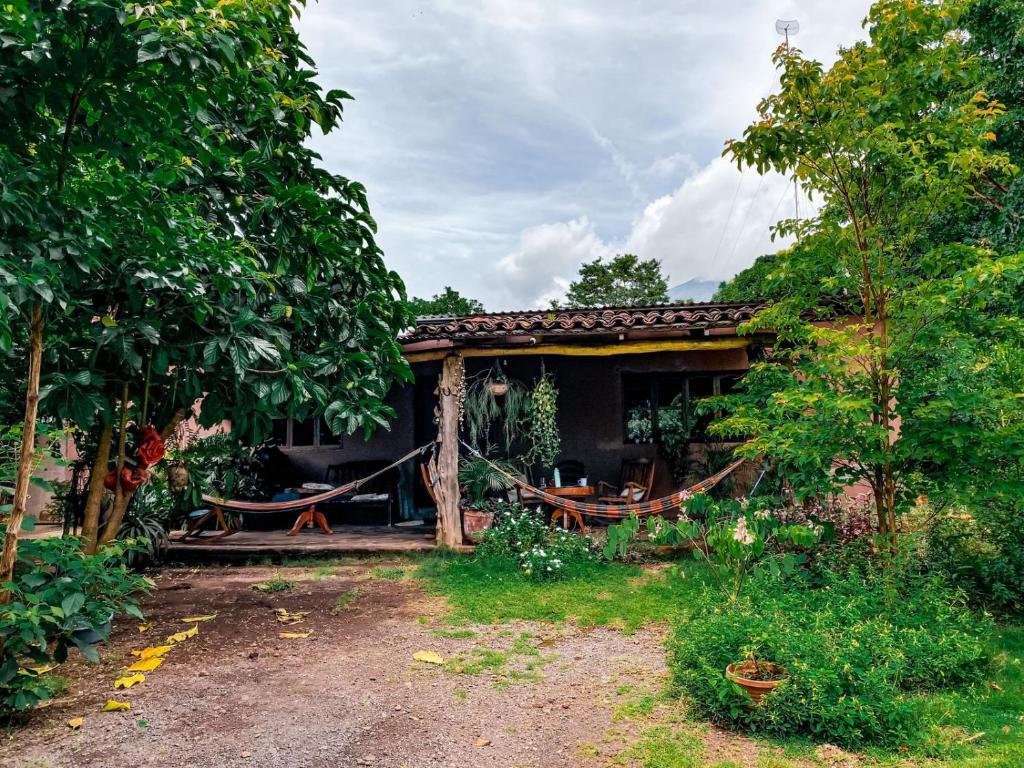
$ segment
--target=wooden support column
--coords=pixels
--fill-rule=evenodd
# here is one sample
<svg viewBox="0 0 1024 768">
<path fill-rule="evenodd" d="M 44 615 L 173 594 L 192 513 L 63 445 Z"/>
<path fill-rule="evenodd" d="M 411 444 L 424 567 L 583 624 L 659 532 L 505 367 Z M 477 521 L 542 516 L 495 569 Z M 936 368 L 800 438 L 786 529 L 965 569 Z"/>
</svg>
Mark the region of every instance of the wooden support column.
<svg viewBox="0 0 1024 768">
<path fill-rule="evenodd" d="M 461 354 L 451 354 L 444 359 L 438 386 L 437 436 L 438 448 L 435 458 L 430 459 L 429 475 L 437 480 L 434 489 L 438 509 L 436 534 L 437 545 L 454 547 L 463 544 L 460 507 L 460 493 L 458 480 L 460 415 L 465 384 L 464 360 Z"/>
</svg>

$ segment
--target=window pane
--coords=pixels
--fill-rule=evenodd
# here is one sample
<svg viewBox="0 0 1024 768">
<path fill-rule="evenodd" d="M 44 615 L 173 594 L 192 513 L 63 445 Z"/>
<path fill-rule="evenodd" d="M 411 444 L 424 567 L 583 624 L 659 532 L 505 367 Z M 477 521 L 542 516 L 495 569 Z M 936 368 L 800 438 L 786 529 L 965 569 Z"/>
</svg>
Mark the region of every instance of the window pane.
<svg viewBox="0 0 1024 768">
<path fill-rule="evenodd" d="M 624 441 L 628 443 L 648 443 L 653 442 L 654 429 L 652 407 L 652 382 L 645 377 L 632 375 L 623 377 L 623 413 L 625 421 L 624 430 Z"/>
<path fill-rule="evenodd" d="M 292 446 L 294 447 L 314 445 L 314 421 L 311 417 L 300 421 L 293 421 L 292 432 Z"/>
<path fill-rule="evenodd" d="M 341 444 L 341 438 L 332 434 L 326 420 L 321 416 L 318 421 L 319 435 L 319 445 L 324 446 L 335 446 Z"/>
<path fill-rule="evenodd" d="M 288 422 L 288 418 L 282 418 L 280 419 L 274 419 L 272 429 L 272 438 L 275 443 L 280 446 L 286 446 L 288 437 L 287 432 Z"/>
</svg>

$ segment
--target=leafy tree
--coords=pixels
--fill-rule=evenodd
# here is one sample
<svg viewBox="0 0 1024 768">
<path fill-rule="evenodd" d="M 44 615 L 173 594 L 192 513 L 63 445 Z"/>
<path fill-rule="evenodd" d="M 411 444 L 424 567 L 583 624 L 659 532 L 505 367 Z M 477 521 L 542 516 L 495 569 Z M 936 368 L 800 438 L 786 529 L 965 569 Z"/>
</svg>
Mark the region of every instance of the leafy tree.
<svg viewBox="0 0 1024 768">
<path fill-rule="evenodd" d="M 339 124 L 344 91 L 321 92 L 291 20 L 296 8 L 289 0 L 172 2 L 127 6 L 107 0 L 68 3 L 14 3 L 0 9 L 6 44 L 0 49 L 0 112 L 11 129 L 1 137 L 0 251 L 7 323 L 0 335 L 35 330 L 37 308 L 53 341 L 31 359 L 45 364 L 40 391 L 44 412 L 99 431 L 83 531 L 92 546 L 115 535 L 132 493 L 119 484 L 105 528 L 99 529 L 104 480 L 112 451 L 118 472 L 125 467 L 136 432 L 151 422 L 165 435 L 194 412 L 204 425 L 230 418 L 234 432 L 252 440 L 267 432 L 273 416 L 322 412 L 334 431 L 372 430 L 393 415 L 382 401 L 392 381 L 409 375 L 395 336 L 408 322 L 402 282 L 383 265 L 363 186 L 321 169 L 305 142 L 314 125 L 327 132 Z M 31 407 L 26 409 L 26 424 L 36 422 Z"/>
<path fill-rule="evenodd" d="M 981 64 L 964 43 L 961 2 L 905 3 L 899 0 L 879 0 L 869 12 L 870 39 L 840 51 L 838 60 L 829 70 L 795 50 L 778 49 L 774 58 L 781 71 L 781 90 L 758 105 L 761 118 L 725 150 L 740 164 L 792 174 L 825 202 L 820 213 L 807 221 L 781 223 L 777 230 L 828 245 L 829 271 L 846 286 L 860 315 L 841 325 L 811 322 L 821 290 L 809 280 L 794 286 L 789 296 L 755 318 L 746 330 L 775 329 L 779 341 L 770 359 L 753 367 L 742 395 L 725 401 L 731 413 L 715 428 L 722 433 L 755 435 L 741 450 L 748 456 L 764 453 L 781 464 L 801 495 L 830 492 L 861 481 L 872 489 L 880 531 L 895 532 L 898 513 L 917 493 L 992 472 L 1006 480 L 998 491 L 1019 494 L 1024 458 L 1022 403 L 1009 374 L 1024 333 L 1019 317 L 1013 313 L 1024 267 L 1022 255 L 1004 255 L 982 247 L 935 242 L 942 224 L 983 203 L 996 210 L 1017 168 L 993 144 L 1003 107 L 976 90 Z M 946 387 L 947 377 L 957 378 L 955 392 Z"/>
<path fill-rule="evenodd" d="M 410 300 L 411 310 L 416 317 L 431 316 L 463 316 L 483 313 L 485 309 L 482 303 L 474 299 L 462 296 L 459 292 L 449 286 L 445 286 L 444 291 L 428 299 L 415 297 Z"/>
<path fill-rule="evenodd" d="M 605 306 L 642 306 L 663 303 L 669 301 L 667 280 L 662 273 L 660 262 L 654 259 L 641 260 L 638 256 L 631 254 L 619 254 L 606 263 L 600 258 L 582 265 L 579 271 L 579 279 L 571 283 L 565 299 L 565 305 L 570 308 Z"/>
</svg>

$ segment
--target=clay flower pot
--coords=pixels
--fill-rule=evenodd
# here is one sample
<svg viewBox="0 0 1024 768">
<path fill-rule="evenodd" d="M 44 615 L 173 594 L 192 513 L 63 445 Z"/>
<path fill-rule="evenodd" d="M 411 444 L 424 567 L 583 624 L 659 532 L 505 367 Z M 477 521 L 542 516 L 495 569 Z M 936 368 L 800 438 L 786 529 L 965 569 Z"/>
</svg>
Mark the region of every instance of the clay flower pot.
<svg viewBox="0 0 1024 768">
<path fill-rule="evenodd" d="M 478 539 L 481 532 L 493 524 L 494 513 L 482 511 L 467 507 L 462 509 L 463 536 L 465 541 L 474 542 Z"/>
<path fill-rule="evenodd" d="M 728 665 L 725 671 L 726 677 L 736 683 L 748 693 L 754 705 L 758 704 L 762 698 L 788 679 L 785 669 L 775 664 L 762 662 L 758 664 L 752 661 L 746 661 Z"/>
</svg>

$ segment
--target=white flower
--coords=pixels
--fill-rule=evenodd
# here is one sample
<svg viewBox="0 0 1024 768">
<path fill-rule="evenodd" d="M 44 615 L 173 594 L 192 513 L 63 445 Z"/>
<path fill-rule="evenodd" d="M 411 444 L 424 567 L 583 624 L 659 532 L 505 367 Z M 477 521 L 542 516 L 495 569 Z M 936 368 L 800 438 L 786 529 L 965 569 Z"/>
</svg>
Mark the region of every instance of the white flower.
<svg viewBox="0 0 1024 768">
<path fill-rule="evenodd" d="M 754 536 L 747 530 L 747 520 L 745 516 L 741 516 L 738 521 L 732 537 L 737 541 L 748 546 L 754 542 Z"/>
<path fill-rule="evenodd" d="M 767 520 L 770 516 L 770 511 L 763 509 L 754 511 L 754 517 L 759 520 Z"/>
<path fill-rule="evenodd" d="M 749 499 L 745 497 L 740 500 L 740 505 L 741 509 L 746 510 L 749 506 Z"/>
</svg>

